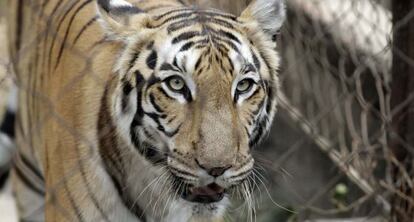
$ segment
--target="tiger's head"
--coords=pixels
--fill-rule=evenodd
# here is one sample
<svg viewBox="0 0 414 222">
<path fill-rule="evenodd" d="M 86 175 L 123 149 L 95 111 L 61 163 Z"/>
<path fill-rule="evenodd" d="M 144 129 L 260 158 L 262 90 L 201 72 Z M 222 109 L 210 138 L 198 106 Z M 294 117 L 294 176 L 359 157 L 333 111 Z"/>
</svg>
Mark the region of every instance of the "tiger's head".
<svg viewBox="0 0 414 222">
<path fill-rule="evenodd" d="M 276 97 L 278 93 L 278 75 L 279 57 L 275 50 L 275 38 L 285 18 L 285 7 L 282 0 L 257 0 L 252 2 L 239 17 L 212 9 L 202 9 L 170 3 L 166 6 L 153 7 L 147 10 L 144 2 L 141 8 L 122 0 L 102 1 L 98 2 L 101 23 L 109 39 L 122 45 L 122 53 L 113 56 L 118 59 L 114 70 L 116 74 L 114 86 L 107 106 L 118 136 L 122 138 L 124 146 L 117 146 L 118 152 L 130 155 L 130 160 L 124 166 L 122 180 L 134 184 L 144 173 L 162 176 L 166 173 L 169 182 L 162 185 L 162 192 L 172 194 L 172 200 L 164 203 L 171 209 L 177 210 L 183 213 L 182 218 L 209 218 L 220 217 L 228 203 L 228 191 L 242 186 L 252 172 L 255 163 L 250 150 L 259 143 L 268 132 L 276 110 Z M 151 169 L 136 169 L 133 164 L 137 161 L 146 161 Z M 151 186 L 148 175 L 146 184 L 128 194 L 134 200 L 145 185 Z"/>
</svg>

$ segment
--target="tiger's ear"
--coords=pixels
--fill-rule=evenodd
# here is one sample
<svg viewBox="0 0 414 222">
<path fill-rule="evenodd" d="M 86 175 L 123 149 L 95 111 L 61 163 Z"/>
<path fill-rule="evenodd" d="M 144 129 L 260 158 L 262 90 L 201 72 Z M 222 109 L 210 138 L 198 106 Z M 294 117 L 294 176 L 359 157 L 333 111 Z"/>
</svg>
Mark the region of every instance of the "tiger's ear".
<svg viewBox="0 0 414 222">
<path fill-rule="evenodd" d="M 146 13 L 140 9 L 134 6 L 130 3 L 124 0 L 97 0 L 97 5 L 98 11 L 100 18 L 100 22 L 106 33 L 110 38 L 121 40 L 125 40 L 130 36 L 137 33 L 137 31 L 141 31 L 147 27 L 150 21 L 150 17 Z"/>
<path fill-rule="evenodd" d="M 284 0 L 253 0 L 249 5 L 242 13 L 239 19 L 248 24 L 255 24 L 261 28 L 265 33 L 270 35 L 272 38 L 277 35 L 283 24 L 285 20 L 286 16 L 286 8 Z"/>
</svg>

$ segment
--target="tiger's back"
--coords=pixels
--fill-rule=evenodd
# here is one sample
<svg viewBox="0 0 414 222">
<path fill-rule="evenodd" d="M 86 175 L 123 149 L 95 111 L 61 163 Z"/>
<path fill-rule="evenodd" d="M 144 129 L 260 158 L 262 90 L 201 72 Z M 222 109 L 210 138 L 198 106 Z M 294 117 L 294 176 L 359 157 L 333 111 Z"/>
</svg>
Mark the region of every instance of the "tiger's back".
<svg viewBox="0 0 414 222">
<path fill-rule="evenodd" d="M 131 221 L 144 221 L 150 218 L 164 218 L 157 210 L 157 205 L 168 205 L 169 199 L 158 198 L 156 202 L 152 201 L 154 193 L 166 191 L 159 187 L 151 188 L 151 192 L 143 192 L 155 181 L 161 177 L 164 172 L 157 168 L 145 151 L 135 154 L 127 153 L 132 151 L 118 151 L 116 147 L 128 147 L 134 145 L 134 141 L 125 141 L 118 135 L 123 133 L 122 124 L 129 126 L 131 119 L 117 116 L 116 111 L 119 98 L 121 108 L 135 112 L 135 117 L 139 111 L 140 99 L 136 101 L 128 97 L 139 86 L 138 75 L 127 81 L 119 73 L 137 66 L 143 65 L 151 67 L 152 51 L 149 45 L 135 45 L 142 51 L 146 51 L 148 57 L 143 64 L 133 64 L 141 55 L 130 53 L 126 56 L 119 52 L 130 50 L 131 44 L 125 44 L 126 39 L 147 38 L 144 30 L 139 37 L 112 36 L 112 32 L 117 32 L 117 17 L 121 14 L 132 14 L 143 11 L 152 18 L 158 18 L 158 21 L 151 23 L 153 27 L 166 25 L 173 26 L 175 21 L 192 15 L 192 11 L 185 13 L 183 1 L 131 1 L 136 7 L 125 6 L 123 1 L 100 1 L 101 13 L 110 12 L 110 3 L 118 10 L 113 18 L 104 18 L 107 26 L 115 25 L 106 30 L 100 21 L 104 15 L 97 13 L 96 0 L 59 0 L 14 1 L 10 0 L 9 28 L 10 52 L 16 74 L 19 91 L 19 107 L 16 117 L 16 141 L 18 150 L 13 171 L 15 191 L 21 218 L 38 221 Z M 256 100 L 248 110 L 257 115 L 259 111 L 254 111 L 253 105 L 258 106 L 270 115 L 258 126 L 246 127 L 247 134 L 255 138 L 242 143 L 257 143 L 268 128 L 273 115 L 275 103 L 273 96 L 263 99 L 268 89 L 277 90 L 277 80 L 273 77 L 269 77 L 269 83 L 263 84 L 263 92 L 259 92 Z M 268 63 L 269 51 L 261 52 L 263 45 L 256 49 L 261 58 L 252 60 L 257 69 L 264 69 L 272 76 L 278 65 L 278 58 L 270 56 L 274 61 Z M 220 18 L 217 25 L 232 29 L 228 24 L 236 23 L 236 17 L 217 13 Z M 182 31 L 190 23 L 179 26 L 177 22 L 175 29 L 167 34 L 187 41 L 193 37 L 180 35 Z M 133 163 L 134 169 L 140 169 L 139 180 L 129 172 Z M 235 42 L 241 42 L 231 34 L 224 33 L 224 37 Z M 234 68 L 232 61 L 222 63 L 217 58 L 217 64 Z M 168 136 L 167 127 L 161 127 L 159 121 L 158 130 Z M 138 18 L 137 26 L 145 26 L 147 21 Z M 226 39 L 227 48 L 237 47 Z M 260 117 L 254 117 L 246 122 L 259 121 Z M 147 84 L 151 81 L 144 74 Z M 134 184 L 134 189 L 129 188 L 130 184 Z M 186 47 L 195 47 L 193 43 Z M 154 115 L 147 115 L 154 120 Z M 228 144 L 232 141 L 221 141 Z"/>
</svg>

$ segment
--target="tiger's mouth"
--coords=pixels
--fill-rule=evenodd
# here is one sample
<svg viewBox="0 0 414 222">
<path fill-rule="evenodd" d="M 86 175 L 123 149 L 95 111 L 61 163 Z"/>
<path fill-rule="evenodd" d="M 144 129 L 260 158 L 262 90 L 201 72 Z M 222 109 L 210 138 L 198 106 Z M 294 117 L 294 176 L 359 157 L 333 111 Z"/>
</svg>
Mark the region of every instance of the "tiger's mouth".
<svg viewBox="0 0 414 222">
<path fill-rule="evenodd" d="M 217 184 L 216 183 L 212 183 L 208 185 L 201 187 L 196 187 L 192 185 L 188 185 L 183 191 L 181 194 L 181 198 L 190 202 L 193 202 L 205 204 L 217 202 L 221 201 L 224 197 L 225 193 L 225 189 Z"/>
</svg>

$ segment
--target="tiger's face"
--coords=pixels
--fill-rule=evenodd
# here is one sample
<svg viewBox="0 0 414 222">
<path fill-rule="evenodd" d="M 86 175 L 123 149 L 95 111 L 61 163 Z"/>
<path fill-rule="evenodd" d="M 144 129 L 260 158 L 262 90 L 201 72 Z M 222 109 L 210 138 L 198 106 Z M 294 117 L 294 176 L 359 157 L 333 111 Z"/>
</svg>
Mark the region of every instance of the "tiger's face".
<svg viewBox="0 0 414 222">
<path fill-rule="evenodd" d="M 255 163 L 250 150 L 260 142 L 268 130 L 275 114 L 278 85 L 277 71 L 279 60 L 274 48 L 273 36 L 279 29 L 284 17 L 284 7 L 282 1 L 277 0 L 265 1 L 259 0 L 252 3 L 240 17 L 213 10 L 206 10 L 180 7 L 157 12 L 157 15 L 146 13 L 125 2 L 112 5 L 113 9 L 101 7 L 101 17 L 108 33 L 117 41 L 122 41 L 125 46 L 115 70 L 119 76 L 111 112 L 122 137 L 155 167 L 163 167 L 171 176 L 171 182 L 165 192 L 175 193 L 175 201 L 171 208 L 189 209 L 186 217 L 208 217 L 221 215 L 227 203 L 228 191 L 243 185 L 252 172 Z"/>
</svg>

